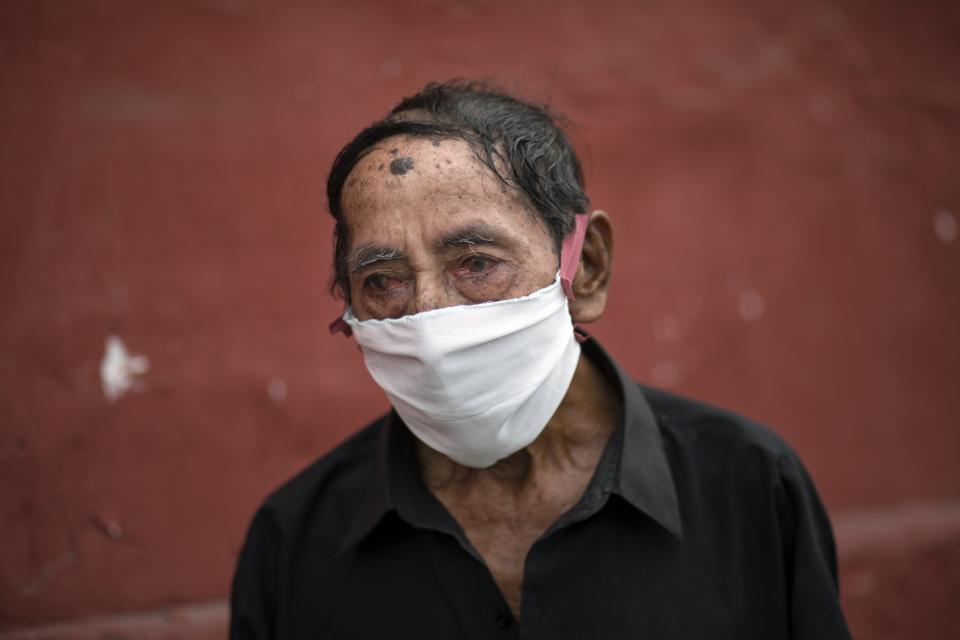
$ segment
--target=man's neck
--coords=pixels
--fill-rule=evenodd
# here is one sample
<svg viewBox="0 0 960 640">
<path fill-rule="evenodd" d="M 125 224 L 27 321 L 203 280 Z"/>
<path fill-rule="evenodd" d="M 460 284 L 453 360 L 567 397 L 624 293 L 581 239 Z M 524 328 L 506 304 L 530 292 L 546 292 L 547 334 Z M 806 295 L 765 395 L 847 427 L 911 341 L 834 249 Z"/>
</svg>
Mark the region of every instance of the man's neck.
<svg viewBox="0 0 960 640">
<path fill-rule="evenodd" d="M 582 353 L 571 384 L 559 408 L 536 440 L 525 448 L 485 469 L 476 469 L 461 465 L 418 441 L 417 444 L 421 475 L 427 487 L 433 492 L 468 491 L 493 484 L 523 494 L 526 489 L 543 487 L 538 480 L 565 475 L 574 470 L 577 474 L 592 473 L 607 441 L 619 422 L 622 411 L 620 398 L 600 370 Z"/>
</svg>

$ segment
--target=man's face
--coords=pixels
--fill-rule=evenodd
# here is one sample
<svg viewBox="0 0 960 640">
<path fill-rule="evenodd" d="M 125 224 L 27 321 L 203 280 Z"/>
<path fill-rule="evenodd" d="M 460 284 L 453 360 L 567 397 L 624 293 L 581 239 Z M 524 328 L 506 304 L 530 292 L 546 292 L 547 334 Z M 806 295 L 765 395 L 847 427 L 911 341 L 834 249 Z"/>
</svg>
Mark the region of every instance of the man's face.
<svg viewBox="0 0 960 640">
<path fill-rule="evenodd" d="M 539 217 L 532 213 L 515 190 L 508 188 L 478 161 L 466 142 L 459 140 L 434 141 L 404 136 L 384 140 L 356 165 L 348 177 L 341 197 L 348 230 L 347 263 L 353 312 L 359 320 L 393 318 L 437 308 L 524 296 L 553 282 L 559 264 L 552 237 Z"/>
</svg>

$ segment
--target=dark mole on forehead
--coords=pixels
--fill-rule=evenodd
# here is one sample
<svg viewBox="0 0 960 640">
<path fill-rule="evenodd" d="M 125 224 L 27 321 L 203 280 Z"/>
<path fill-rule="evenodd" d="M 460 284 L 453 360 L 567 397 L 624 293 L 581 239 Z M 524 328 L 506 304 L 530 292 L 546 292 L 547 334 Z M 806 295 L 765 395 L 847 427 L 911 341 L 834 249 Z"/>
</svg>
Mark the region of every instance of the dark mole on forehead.
<svg viewBox="0 0 960 640">
<path fill-rule="evenodd" d="M 392 174 L 399 176 L 403 175 L 414 168 L 414 162 L 412 158 L 404 156 L 393 160 L 390 165 L 390 170 Z"/>
<path fill-rule="evenodd" d="M 389 152 L 393 155 L 397 155 L 398 153 L 398 148 L 394 148 Z"/>
<path fill-rule="evenodd" d="M 440 140 L 436 139 L 432 141 L 432 145 L 435 147 L 439 147 L 441 144 Z"/>
</svg>

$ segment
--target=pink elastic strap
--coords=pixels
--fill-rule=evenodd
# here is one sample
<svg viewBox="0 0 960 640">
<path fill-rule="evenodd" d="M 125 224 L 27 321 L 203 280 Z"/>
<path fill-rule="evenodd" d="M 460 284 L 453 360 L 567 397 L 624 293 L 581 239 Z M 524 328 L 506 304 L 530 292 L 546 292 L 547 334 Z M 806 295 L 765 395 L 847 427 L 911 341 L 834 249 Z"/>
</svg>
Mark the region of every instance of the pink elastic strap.
<svg viewBox="0 0 960 640">
<path fill-rule="evenodd" d="M 580 259 L 588 221 L 588 214 L 575 214 L 575 229 L 564 238 L 561 249 L 560 272 L 561 283 L 567 298 L 571 300 L 575 299 L 572 285 Z"/>
<path fill-rule="evenodd" d="M 335 319 L 329 326 L 330 335 L 334 335 L 338 333 L 343 333 L 345 337 L 350 337 L 352 334 L 352 330 L 348 323 L 341 316 Z"/>
</svg>

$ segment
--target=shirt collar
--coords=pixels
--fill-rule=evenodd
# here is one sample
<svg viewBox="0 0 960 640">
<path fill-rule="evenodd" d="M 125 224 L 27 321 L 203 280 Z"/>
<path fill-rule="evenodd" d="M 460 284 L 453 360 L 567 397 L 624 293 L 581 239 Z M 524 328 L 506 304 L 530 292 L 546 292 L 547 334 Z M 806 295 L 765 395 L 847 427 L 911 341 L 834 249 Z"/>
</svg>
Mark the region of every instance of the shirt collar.
<svg viewBox="0 0 960 640">
<path fill-rule="evenodd" d="M 583 352 L 615 386 L 622 399 L 624 411 L 620 427 L 606 447 L 619 447 L 619 452 L 605 451 L 599 465 L 610 460 L 617 463 L 615 479 L 610 491 L 619 495 L 631 505 L 651 518 L 679 539 L 682 535 L 681 517 L 676 491 L 660 431 L 653 412 L 641 389 L 592 337 L 581 343 Z M 439 517 L 435 508 L 439 503 L 432 499 L 420 478 L 414 438 L 397 414 L 392 410 L 384 419 L 377 446 L 377 456 L 363 497 L 338 550 L 338 554 L 354 546 L 367 536 L 390 511 L 401 510 L 405 516 L 414 515 L 417 525 L 430 527 Z"/>
<path fill-rule="evenodd" d="M 614 491 L 637 509 L 645 513 L 679 539 L 683 536 L 678 498 L 659 426 L 652 409 L 641 389 L 621 367 L 609 356 L 596 340 L 591 338 L 581 344 L 583 351 L 617 387 L 623 401 L 622 440 L 618 469 Z"/>
</svg>

